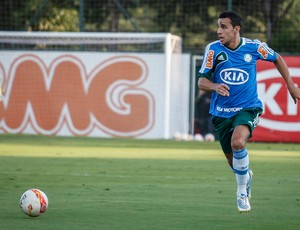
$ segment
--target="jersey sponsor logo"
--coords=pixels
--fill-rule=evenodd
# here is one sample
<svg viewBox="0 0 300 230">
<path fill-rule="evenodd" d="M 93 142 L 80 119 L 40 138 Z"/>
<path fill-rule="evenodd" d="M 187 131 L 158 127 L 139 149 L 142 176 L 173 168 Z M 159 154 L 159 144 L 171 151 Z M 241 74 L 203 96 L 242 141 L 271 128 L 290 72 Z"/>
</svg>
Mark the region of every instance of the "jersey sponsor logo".
<svg viewBox="0 0 300 230">
<path fill-rule="evenodd" d="M 218 106 L 216 107 L 217 111 L 221 112 L 225 112 L 229 113 L 234 112 L 238 112 L 242 110 L 244 108 L 240 107 L 230 107 L 232 108 L 224 107 L 225 108 Z"/>
<path fill-rule="evenodd" d="M 213 50 L 209 50 L 208 53 L 206 63 L 206 68 L 207 68 L 211 69 L 213 66 L 213 61 L 214 51 Z"/>
<path fill-rule="evenodd" d="M 264 45 L 263 47 L 262 43 L 258 48 L 258 53 L 265 59 L 267 59 L 268 55 L 268 51 Z"/>
<path fill-rule="evenodd" d="M 224 82 L 231 85 L 240 85 L 246 83 L 249 79 L 249 75 L 246 71 L 239 69 L 231 68 L 227 68 L 229 69 L 225 69 L 220 72 L 220 76 L 223 82 Z"/>
</svg>

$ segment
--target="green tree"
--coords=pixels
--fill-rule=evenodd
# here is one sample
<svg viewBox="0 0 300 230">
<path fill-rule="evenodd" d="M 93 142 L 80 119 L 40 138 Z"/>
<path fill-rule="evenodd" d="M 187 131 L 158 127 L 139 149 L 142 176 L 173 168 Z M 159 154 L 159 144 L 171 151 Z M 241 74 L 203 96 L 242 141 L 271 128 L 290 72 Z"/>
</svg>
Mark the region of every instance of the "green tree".
<svg viewBox="0 0 300 230">
<path fill-rule="evenodd" d="M 12 0 L 1 0 L 0 3 L 1 16 L 0 25 L 0 30 L 9 30 L 22 31 L 26 30 L 26 26 L 28 22 L 28 20 L 34 13 L 38 8 L 38 7 L 42 2 L 42 0 L 27 0 L 29 1 L 16 0 L 10 1 Z"/>
<path fill-rule="evenodd" d="M 277 29 L 274 33 L 272 37 L 271 44 L 273 48 L 280 52 L 285 53 L 300 53 L 300 47 L 296 45 L 299 44 L 300 31 L 299 27 L 300 23 L 300 3 L 298 0 L 293 6 L 290 10 L 289 13 L 284 16 L 278 23 Z"/>
<path fill-rule="evenodd" d="M 228 0 L 193 0 L 189 1 L 183 0 L 25 0 L 0 0 L 0 30 L 9 30 L 20 31 L 24 30 L 45 31 L 79 31 L 80 6 L 80 3 L 84 3 L 84 31 L 107 32 L 169 32 L 183 37 L 183 50 L 186 52 L 197 53 L 202 53 L 206 44 L 210 41 L 217 39 L 216 32 L 216 22 L 218 15 L 221 11 L 227 10 L 228 4 Z M 283 47 L 287 52 L 299 50 L 299 45 L 295 47 L 291 48 L 291 44 L 299 37 L 299 0 L 255 0 L 251 1 L 242 0 L 238 1 L 232 1 L 232 9 L 240 13 L 245 20 L 245 32 L 244 36 L 251 38 L 257 38 L 270 44 L 277 49 Z"/>
<path fill-rule="evenodd" d="M 79 13 L 78 15 L 79 4 L 77 4 L 77 1 L 68 1 L 68 4 L 66 6 L 65 2 L 56 0 L 44 0 L 43 2 L 39 1 L 38 8 L 36 8 L 35 12 L 30 18 L 27 23 L 27 30 L 42 31 L 59 31 L 74 32 L 79 31 Z M 38 2 L 35 0 L 35 4 Z"/>
</svg>

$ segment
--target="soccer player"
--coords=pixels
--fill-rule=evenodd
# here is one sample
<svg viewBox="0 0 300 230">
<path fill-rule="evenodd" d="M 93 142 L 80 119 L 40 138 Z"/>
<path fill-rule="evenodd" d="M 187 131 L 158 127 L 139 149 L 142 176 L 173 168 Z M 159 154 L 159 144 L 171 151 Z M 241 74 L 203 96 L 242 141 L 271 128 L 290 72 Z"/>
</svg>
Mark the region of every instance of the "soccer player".
<svg viewBox="0 0 300 230">
<path fill-rule="evenodd" d="M 251 208 L 249 201 L 251 194 L 251 183 L 253 174 L 249 167 L 249 158 L 246 144 L 258 122 L 263 109 L 262 102 L 259 100 L 257 92 L 256 69 L 256 63 L 258 59 L 266 61 L 273 62 L 279 72 L 285 81 L 290 94 L 295 102 L 300 99 L 300 89 L 296 87 L 291 77 L 286 64 L 280 55 L 266 45 L 266 43 L 241 37 L 242 19 L 236 12 L 227 11 L 220 14 L 217 23 L 218 28 L 217 33 L 219 40 L 212 42 L 206 46 L 203 63 L 198 74 L 199 79 L 198 84 L 200 90 L 204 90 L 212 93 L 210 108 L 210 112 L 212 115 L 212 121 L 219 138 L 222 149 L 229 164 L 235 175 L 237 184 L 237 207 L 240 212 L 248 212 Z"/>
</svg>

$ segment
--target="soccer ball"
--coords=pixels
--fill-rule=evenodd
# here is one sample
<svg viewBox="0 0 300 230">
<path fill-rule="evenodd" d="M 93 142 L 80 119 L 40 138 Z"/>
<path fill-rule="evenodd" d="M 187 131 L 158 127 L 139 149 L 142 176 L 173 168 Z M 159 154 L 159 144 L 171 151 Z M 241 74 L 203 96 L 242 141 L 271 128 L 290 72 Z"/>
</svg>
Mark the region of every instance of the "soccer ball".
<svg viewBox="0 0 300 230">
<path fill-rule="evenodd" d="M 20 205 L 22 212 L 29 216 L 34 217 L 40 216 L 41 214 L 45 213 L 48 207 L 48 199 L 45 193 L 42 191 L 38 189 L 30 189 L 23 193 L 23 194 L 20 199 Z"/>
<path fill-rule="evenodd" d="M 194 140 L 199 141 L 204 141 L 204 137 L 200 134 L 198 133 L 194 135 Z"/>
<path fill-rule="evenodd" d="M 215 138 L 213 134 L 211 133 L 207 133 L 209 134 L 206 134 L 204 138 L 205 140 L 206 141 L 211 142 L 215 141 Z"/>
</svg>

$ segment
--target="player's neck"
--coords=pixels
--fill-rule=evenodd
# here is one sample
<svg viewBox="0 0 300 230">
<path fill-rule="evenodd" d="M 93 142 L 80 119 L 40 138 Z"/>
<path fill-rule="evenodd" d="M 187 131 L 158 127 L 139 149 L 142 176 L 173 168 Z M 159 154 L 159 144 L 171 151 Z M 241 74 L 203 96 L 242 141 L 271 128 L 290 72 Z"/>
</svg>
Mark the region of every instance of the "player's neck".
<svg viewBox="0 0 300 230">
<path fill-rule="evenodd" d="M 240 36 L 236 36 L 227 46 L 229 49 L 234 50 L 238 47 L 240 46 L 241 42 L 241 38 Z"/>
</svg>

